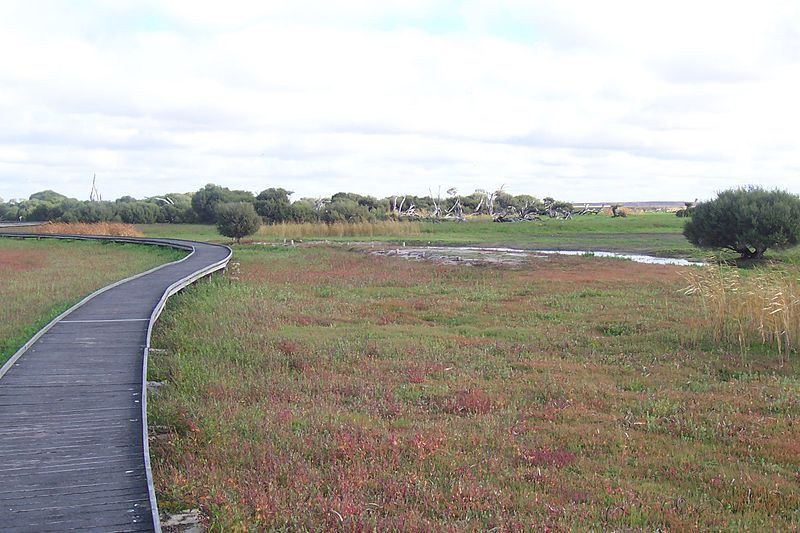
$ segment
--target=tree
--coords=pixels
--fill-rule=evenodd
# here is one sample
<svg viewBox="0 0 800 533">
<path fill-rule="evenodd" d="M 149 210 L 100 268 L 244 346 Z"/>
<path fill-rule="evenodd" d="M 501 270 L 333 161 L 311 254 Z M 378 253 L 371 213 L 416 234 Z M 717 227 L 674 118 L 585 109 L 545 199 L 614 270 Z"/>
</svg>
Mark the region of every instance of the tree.
<svg viewBox="0 0 800 533">
<path fill-rule="evenodd" d="M 244 202 L 238 202 L 234 203 L 229 203 L 219 204 L 216 208 L 218 230 L 222 235 L 233 238 L 239 243 L 241 238 L 255 233 L 259 228 L 261 224 L 261 219 L 255 210 L 252 204 Z"/>
<path fill-rule="evenodd" d="M 318 214 L 314 202 L 307 199 L 301 199 L 291 204 L 290 208 L 291 216 L 291 221 L 299 223 L 312 223 L 318 221 Z"/>
<path fill-rule="evenodd" d="M 339 223 L 346 223 L 370 221 L 374 220 L 374 217 L 366 206 L 360 205 L 355 201 L 349 198 L 343 197 L 338 197 L 337 199 L 325 204 L 319 211 L 321 221 L 328 224 Z"/>
<path fill-rule="evenodd" d="M 290 220 L 292 213 L 289 197 L 294 192 L 279 188 L 268 188 L 260 193 L 255 200 L 255 208 L 258 214 L 263 217 L 266 222 L 271 223 L 278 223 Z"/>
<path fill-rule="evenodd" d="M 742 258 L 761 258 L 768 248 L 784 248 L 796 245 L 800 237 L 800 197 L 781 190 L 768 191 L 762 188 L 750 186 L 721 192 L 716 199 L 696 205 L 691 218 L 684 227 L 684 234 L 690 242 L 702 248 L 713 248 L 726 249 L 739 253 Z"/>
<path fill-rule="evenodd" d="M 191 205 L 192 198 L 190 194 L 176 193 L 170 193 L 165 195 L 148 198 L 148 201 L 155 204 L 159 207 L 159 212 L 157 222 L 162 223 L 189 223 L 195 221 L 195 215 Z"/>
<path fill-rule="evenodd" d="M 252 203 L 254 200 L 252 193 L 246 191 L 236 190 L 232 190 L 212 184 L 207 184 L 206 186 L 195 193 L 192 197 L 191 203 L 198 222 L 207 223 L 213 222 L 216 218 L 216 210 L 217 206 L 223 203 L 232 203 L 245 202 Z"/>
<path fill-rule="evenodd" d="M 45 202 L 56 203 L 60 202 L 67 199 L 66 196 L 49 189 L 42 191 L 30 195 L 29 200 L 40 200 Z"/>
<path fill-rule="evenodd" d="M 114 203 L 115 218 L 119 218 L 122 222 L 130 224 L 151 224 L 157 222 L 161 210 L 157 204 L 151 202 L 134 200 L 132 201 L 118 201 Z"/>
</svg>

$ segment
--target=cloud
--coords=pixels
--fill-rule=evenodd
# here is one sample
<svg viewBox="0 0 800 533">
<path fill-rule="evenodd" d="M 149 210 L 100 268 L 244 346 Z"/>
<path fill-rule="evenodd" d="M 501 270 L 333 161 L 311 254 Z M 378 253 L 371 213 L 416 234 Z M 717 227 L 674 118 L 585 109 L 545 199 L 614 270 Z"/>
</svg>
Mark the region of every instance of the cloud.
<svg viewBox="0 0 800 533">
<path fill-rule="evenodd" d="M 794 105 L 800 81 L 800 58 L 796 51 L 800 14 L 792 2 L 675 2 L 659 4 L 612 0 L 608 2 L 448 1 L 245 2 L 149 1 L 120 0 L 74 4 L 46 0 L 42 3 L 4 2 L 0 7 L 0 48 L 13 52 L 0 56 L 0 197 L 26 196 L 42 187 L 82 197 L 95 171 L 106 197 L 195 190 L 210 181 L 255 191 L 280 185 L 307 197 L 347 190 L 379 195 L 401 192 L 424 194 L 432 187 L 491 188 L 505 183 L 510 192 L 588 199 L 607 195 L 619 200 L 708 197 L 721 188 L 755 181 L 800 192 L 797 183 L 800 106 Z"/>
</svg>

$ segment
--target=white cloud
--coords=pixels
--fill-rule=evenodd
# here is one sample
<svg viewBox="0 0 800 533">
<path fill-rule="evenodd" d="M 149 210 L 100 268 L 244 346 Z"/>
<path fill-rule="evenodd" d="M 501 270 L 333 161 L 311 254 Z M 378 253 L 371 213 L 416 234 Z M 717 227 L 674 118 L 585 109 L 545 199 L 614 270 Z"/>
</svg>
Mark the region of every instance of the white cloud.
<svg viewBox="0 0 800 533">
<path fill-rule="evenodd" d="M 707 197 L 726 187 L 755 182 L 800 192 L 796 95 L 800 86 L 800 56 L 797 52 L 799 12 L 792 2 L 578 2 L 468 1 L 227 2 L 138 2 L 119 0 L 78 7 L 62 2 L 0 4 L 0 46 L 5 52 L 0 60 L 0 197 L 24 197 L 44 187 L 83 197 L 94 172 L 106 197 L 195 190 L 209 181 L 254 191 L 280 185 L 304 195 L 322 195 L 344 190 L 381 195 L 404 191 L 423 195 L 429 188 L 457 186 L 463 191 L 506 185 L 510 192 L 594 200 L 687 199 Z"/>
</svg>

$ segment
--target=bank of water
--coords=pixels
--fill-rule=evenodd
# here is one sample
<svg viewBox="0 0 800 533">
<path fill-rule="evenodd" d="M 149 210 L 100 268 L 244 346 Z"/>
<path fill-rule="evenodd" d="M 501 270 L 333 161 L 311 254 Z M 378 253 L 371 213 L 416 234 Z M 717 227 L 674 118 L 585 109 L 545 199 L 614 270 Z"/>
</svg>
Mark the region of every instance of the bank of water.
<svg viewBox="0 0 800 533">
<path fill-rule="evenodd" d="M 376 255 L 395 256 L 416 260 L 424 260 L 457 264 L 516 264 L 532 258 L 545 258 L 549 255 L 587 256 L 628 260 L 640 263 L 659 265 L 692 266 L 700 266 L 705 263 L 684 259 L 659 257 L 640 254 L 634 254 L 600 251 L 562 250 L 530 250 L 494 247 L 474 247 L 464 246 L 460 247 L 428 246 L 423 247 L 411 246 L 387 247 L 383 245 L 379 248 L 372 245 L 369 252 Z"/>
</svg>

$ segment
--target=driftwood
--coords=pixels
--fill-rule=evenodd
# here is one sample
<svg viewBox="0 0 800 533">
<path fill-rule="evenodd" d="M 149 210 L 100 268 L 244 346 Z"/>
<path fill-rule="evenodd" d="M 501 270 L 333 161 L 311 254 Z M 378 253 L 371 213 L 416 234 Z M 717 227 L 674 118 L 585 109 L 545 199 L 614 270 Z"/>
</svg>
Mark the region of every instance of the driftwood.
<svg viewBox="0 0 800 533">
<path fill-rule="evenodd" d="M 434 222 L 439 222 L 449 220 L 459 222 L 463 222 L 465 218 L 463 207 L 460 197 L 457 194 L 457 188 L 450 188 L 446 193 L 455 199 L 453 205 L 445 211 L 443 208 L 440 192 L 435 198 L 431 192 L 431 197 L 433 204 L 433 208 L 427 217 Z"/>
<path fill-rule="evenodd" d="M 573 210 L 573 215 L 579 215 L 592 214 L 596 215 L 602 212 L 602 210 L 606 207 L 605 204 L 598 206 L 591 206 L 588 204 L 584 204 L 584 207 L 578 210 Z"/>
<path fill-rule="evenodd" d="M 541 220 L 541 214 L 540 210 L 534 207 L 530 206 L 526 203 L 521 209 L 514 206 L 509 206 L 508 208 L 501 212 L 496 213 L 493 217 L 493 222 L 517 222 L 524 221 Z"/>
<path fill-rule="evenodd" d="M 390 215 L 395 219 L 418 219 L 422 216 L 416 211 L 416 206 L 411 202 L 407 205 L 405 204 L 406 200 L 406 196 L 403 196 L 398 205 L 398 196 L 394 197 Z"/>
<path fill-rule="evenodd" d="M 565 219 L 570 219 L 574 216 L 593 214 L 599 214 L 605 207 L 605 205 L 597 206 L 591 206 L 587 203 L 581 208 L 575 209 L 569 204 L 562 202 L 557 202 L 549 198 L 547 198 L 545 203 L 539 207 L 526 205 L 519 209 L 514 206 L 510 206 L 504 210 L 495 214 L 492 219 L 496 222 L 516 222 L 530 220 L 540 220 L 545 216 L 551 218 Z"/>
</svg>

